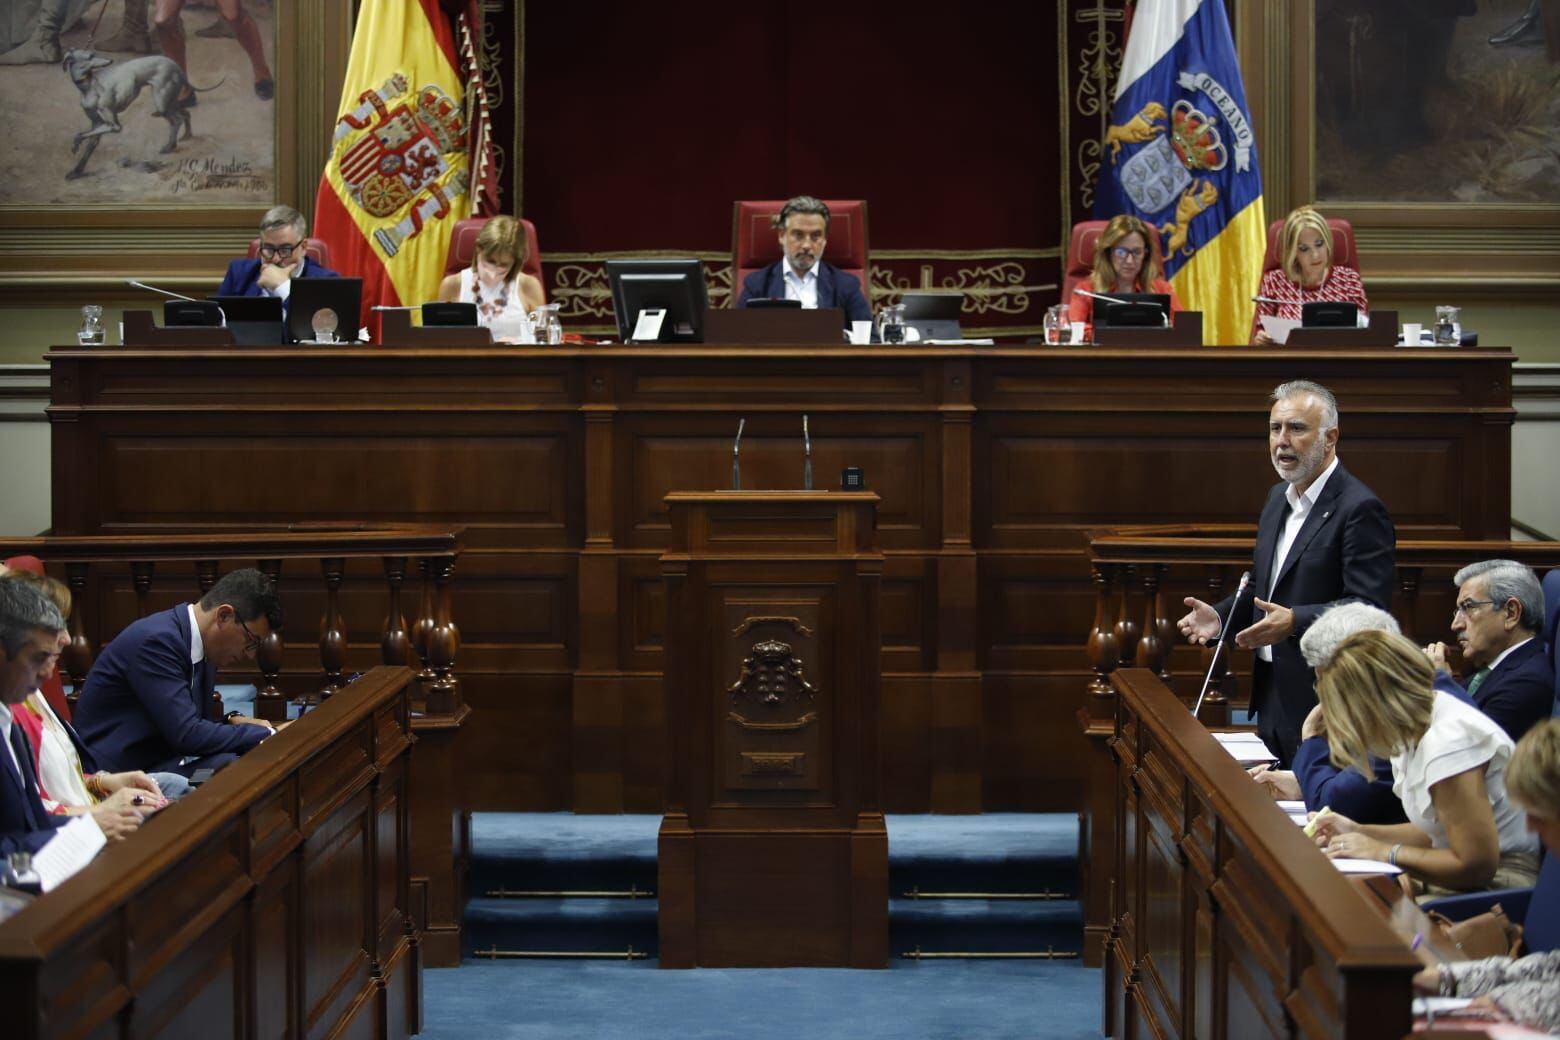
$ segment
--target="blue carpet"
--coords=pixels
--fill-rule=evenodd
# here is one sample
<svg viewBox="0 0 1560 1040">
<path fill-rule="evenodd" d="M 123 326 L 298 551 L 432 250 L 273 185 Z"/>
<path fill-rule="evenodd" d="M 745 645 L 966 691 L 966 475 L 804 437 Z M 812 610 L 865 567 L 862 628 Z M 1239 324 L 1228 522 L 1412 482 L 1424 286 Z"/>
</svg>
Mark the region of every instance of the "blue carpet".
<svg viewBox="0 0 1560 1040">
<path fill-rule="evenodd" d="M 903 897 L 907 889 L 996 892 L 1076 891 L 1078 822 L 1073 815 L 892 816 L 887 819 L 890 861 L 890 962 L 888 971 L 797 969 L 660 971 L 656 964 L 656 901 L 591 898 L 496 899 L 485 894 L 494 887 L 529 890 L 655 888 L 657 816 L 579 816 L 560 814 L 474 814 L 465 940 L 467 949 L 623 950 L 627 945 L 653 955 L 643 961 L 468 960 L 458 969 L 425 973 L 426 1038 L 590 1038 L 623 1036 L 643 1040 L 846 1038 L 979 1038 L 989 1040 L 1098 1037 L 1101 977 L 1076 961 L 911 961 L 898 955 L 917 946 L 927 951 L 1079 950 L 1083 934 L 1077 900 L 916 900 Z"/>
<path fill-rule="evenodd" d="M 1101 975 L 1074 962 L 1014 961 L 903 963 L 888 971 L 800 969 L 661 971 L 653 962 L 467 963 L 457 970 L 425 972 L 425 1039 L 588 1040 L 623 1037 L 638 1040 L 783 1040 L 838 1037 L 853 1040 L 1085 1040 L 1099 1040 Z"/>
</svg>

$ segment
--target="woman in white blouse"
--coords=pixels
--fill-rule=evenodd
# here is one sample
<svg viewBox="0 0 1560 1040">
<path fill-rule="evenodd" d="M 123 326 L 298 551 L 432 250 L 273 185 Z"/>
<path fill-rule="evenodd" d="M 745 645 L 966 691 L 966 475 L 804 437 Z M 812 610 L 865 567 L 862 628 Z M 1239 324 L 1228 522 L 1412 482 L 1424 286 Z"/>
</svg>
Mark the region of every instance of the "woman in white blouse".
<svg viewBox="0 0 1560 1040">
<path fill-rule="evenodd" d="M 1508 735 L 1482 712 L 1432 688 L 1433 672 L 1422 651 L 1404 636 L 1369 630 L 1345 639 L 1326 668 L 1318 672 L 1316 686 L 1334 761 L 1340 768 L 1352 766 L 1369 776 L 1369 754 L 1390 758 L 1395 789 L 1410 822 L 1396 825 L 1362 825 L 1336 813 L 1318 816 L 1316 839 L 1329 856 L 1383 860 L 1402 868 L 1428 893 L 1532 885 L 1537 875 L 1537 839 L 1525 829 L 1523 813 L 1507 798 L 1504 774 L 1514 746 Z"/>
</svg>

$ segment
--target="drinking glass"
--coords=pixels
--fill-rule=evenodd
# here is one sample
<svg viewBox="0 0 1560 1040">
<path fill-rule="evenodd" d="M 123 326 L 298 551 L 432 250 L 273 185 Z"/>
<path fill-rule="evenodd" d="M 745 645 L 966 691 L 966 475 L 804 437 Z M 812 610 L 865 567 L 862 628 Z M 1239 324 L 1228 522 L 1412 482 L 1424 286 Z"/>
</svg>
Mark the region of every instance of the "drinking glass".
<svg viewBox="0 0 1560 1040">
<path fill-rule="evenodd" d="M 880 343 L 885 344 L 902 344 L 905 338 L 905 308 L 903 304 L 889 304 L 882 308 L 877 318 Z"/>
<path fill-rule="evenodd" d="M 103 307 L 99 305 L 85 305 L 81 308 L 82 322 L 77 334 L 78 343 L 83 346 L 100 346 L 104 344 L 106 337 L 105 329 L 102 322 Z"/>
<path fill-rule="evenodd" d="M 1460 341 L 1460 307 L 1439 305 L 1435 308 L 1436 318 L 1434 329 L 1434 342 L 1438 345 L 1458 345 Z"/>
<path fill-rule="evenodd" d="M 556 345 L 562 342 L 563 332 L 559 315 L 559 303 L 549 303 L 538 308 L 531 314 L 531 321 L 535 342 L 540 345 Z"/>
<path fill-rule="evenodd" d="M 1067 344 L 1070 340 L 1070 328 L 1071 324 L 1069 309 L 1064 305 L 1058 304 L 1050 307 L 1045 315 L 1044 322 L 1045 343 L 1050 344 Z"/>
</svg>

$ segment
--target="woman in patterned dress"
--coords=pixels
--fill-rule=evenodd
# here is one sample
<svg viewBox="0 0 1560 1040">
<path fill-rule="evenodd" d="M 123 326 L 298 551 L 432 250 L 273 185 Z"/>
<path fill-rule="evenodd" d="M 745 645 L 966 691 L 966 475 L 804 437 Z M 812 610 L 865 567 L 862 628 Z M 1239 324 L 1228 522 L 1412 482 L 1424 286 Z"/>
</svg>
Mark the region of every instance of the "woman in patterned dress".
<svg viewBox="0 0 1560 1040">
<path fill-rule="evenodd" d="M 1263 275 L 1258 294 L 1263 301 L 1258 303 L 1253 319 L 1252 343 L 1267 345 L 1276 342 L 1262 329 L 1261 318 L 1266 315 L 1300 322 L 1302 303 L 1322 301 L 1355 303 L 1361 314 L 1368 313 L 1368 301 L 1358 272 L 1352 268 L 1333 266 L 1333 237 L 1325 218 L 1311 206 L 1303 206 L 1291 212 L 1285 220 L 1279 240 L 1281 265 Z"/>
</svg>

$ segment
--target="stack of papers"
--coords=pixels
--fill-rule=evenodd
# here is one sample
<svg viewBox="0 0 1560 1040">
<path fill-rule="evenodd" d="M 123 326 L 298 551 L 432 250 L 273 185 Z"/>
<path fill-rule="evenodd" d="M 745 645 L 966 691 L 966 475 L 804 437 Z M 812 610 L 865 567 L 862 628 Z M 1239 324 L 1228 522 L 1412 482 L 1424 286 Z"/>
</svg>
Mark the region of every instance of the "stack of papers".
<svg viewBox="0 0 1560 1040">
<path fill-rule="evenodd" d="M 1214 738 L 1240 763 L 1246 766 L 1277 761 L 1276 756 L 1271 753 L 1256 732 L 1222 732 L 1213 734 Z"/>
<path fill-rule="evenodd" d="M 1302 826 L 1309 822 L 1309 814 L 1304 802 L 1297 800 L 1280 800 L 1276 803 L 1296 824 Z"/>
<path fill-rule="evenodd" d="M 1402 869 L 1383 861 L 1367 859 L 1334 858 L 1329 860 L 1339 871 L 1345 874 L 1365 875 L 1372 874 L 1391 875 L 1402 874 Z"/>
</svg>

